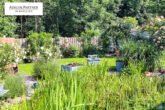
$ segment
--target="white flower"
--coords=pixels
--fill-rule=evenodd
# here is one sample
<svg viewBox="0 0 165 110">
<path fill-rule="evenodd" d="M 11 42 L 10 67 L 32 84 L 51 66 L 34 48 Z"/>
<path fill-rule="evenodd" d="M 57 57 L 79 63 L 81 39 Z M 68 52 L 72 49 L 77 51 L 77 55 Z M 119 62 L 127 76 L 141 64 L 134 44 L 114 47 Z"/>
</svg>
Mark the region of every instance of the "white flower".
<svg viewBox="0 0 165 110">
<path fill-rule="evenodd" d="M 23 56 L 23 59 L 27 58 L 25 57 L 27 56 Z"/>
<path fill-rule="evenodd" d="M 17 64 L 19 62 L 19 58 L 17 58 L 16 60 Z"/>
<path fill-rule="evenodd" d="M 4 63 L 6 60 L 7 59 L 4 59 Z"/>
<path fill-rule="evenodd" d="M 37 52 L 38 57 L 40 54 L 40 52 Z"/>
<path fill-rule="evenodd" d="M 52 53 L 49 53 L 49 56 L 52 56 Z"/>
<path fill-rule="evenodd" d="M 163 26 L 159 29 L 165 29 L 165 26 Z"/>
<path fill-rule="evenodd" d="M 163 49 L 163 46 L 160 46 L 161 49 Z"/>
<path fill-rule="evenodd" d="M 157 21 L 160 22 L 161 22 L 161 19 L 160 18 L 156 18 Z"/>
<path fill-rule="evenodd" d="M 45 49 L 43 48 L 45 47 L 41 47 L 41 50 Z"/>
<path fill-rule="evenodd" d="M 164 19 L 164 16 L 160 16 L 161 19 Z"/>
<path fill-rule="evenodd" d="M 151 38 L 149 37 L 151 36 L 146 36 L 147 39 Z"/>
</svg>

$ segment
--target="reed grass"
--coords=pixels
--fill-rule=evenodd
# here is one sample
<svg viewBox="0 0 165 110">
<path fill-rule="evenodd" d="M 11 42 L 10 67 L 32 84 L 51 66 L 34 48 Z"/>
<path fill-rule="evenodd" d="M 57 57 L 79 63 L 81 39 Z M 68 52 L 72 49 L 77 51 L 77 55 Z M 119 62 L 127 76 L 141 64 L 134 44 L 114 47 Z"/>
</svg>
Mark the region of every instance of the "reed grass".
<svg viewBox="0 0 165 110">
<path fill-rule="evenodd" d="M 105 62 L 98 66 L 86 66 L 82 67 L 79 71 L 77 71 L 70 73 L 64 72 L 57 74 L 52 78 L 48 77 L 46 79 L 38 81 L 39 85 L 35 90 L 35 94 L 32 97 L 31 101 L 25 101 L 20 104 L 17 104 L 7 109 L 12 110 L 133 110 L 131 109 L 140 110 L 150 110 L 164 101 L 165 101 L 165 92 L 161 89 L 158 88 L 158 86 L 162 87 L 163 86 L 161 81 L 165 81 L 158 78 L 147 78 L 142 75 L 130 75 L 132 76 L 124 75 L 119 76 L 115 75 L 110 75 L 107 71 L 110 64 Z"/>
</svg>

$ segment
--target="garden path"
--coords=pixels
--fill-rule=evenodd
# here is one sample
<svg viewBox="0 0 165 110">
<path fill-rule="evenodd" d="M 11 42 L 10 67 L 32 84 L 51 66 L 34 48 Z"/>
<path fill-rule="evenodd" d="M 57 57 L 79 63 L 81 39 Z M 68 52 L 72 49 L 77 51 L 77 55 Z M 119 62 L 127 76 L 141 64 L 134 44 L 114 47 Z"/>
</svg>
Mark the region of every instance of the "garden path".
<svg viewBox="0 0 165 110">
<path fill-rule="evenodd" d="M 0 91 L 2 91 L 5 83 L 3 81 L 0 85 Z"/>
</svg>

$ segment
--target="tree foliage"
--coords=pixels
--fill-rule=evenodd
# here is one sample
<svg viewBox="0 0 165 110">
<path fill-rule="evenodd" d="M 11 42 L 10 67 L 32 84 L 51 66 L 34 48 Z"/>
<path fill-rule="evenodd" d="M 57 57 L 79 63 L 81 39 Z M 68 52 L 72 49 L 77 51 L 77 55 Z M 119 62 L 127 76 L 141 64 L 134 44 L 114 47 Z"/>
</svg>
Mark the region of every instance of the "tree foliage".
<svg viewBox="0 0 165 110">
<path fill-rule="evenodd" d="M 150 13 L 154 14 L 164 15 L 165 0 L 130 0 L 2 0 L 0 3 L 0 35 L 3 36 L 3 35 L 11 37 L 16 36 L 14 35 L 18 33 L 19 37 L 26 37 L 30 34 L 34 32 L 39 32 L 37 33 L 44 32 L 53 33 L 55 37 L 56 36 L 58 35 L 70 37 L 74 36 L 76 34 L 80 35 L 81 33 L 86 31 L 89 30 L 96 30 L 100 32 L 100 34 L 105 33 L 103 32 L 111 26 L 113 26 L 117 21 L 118 23 L 118 19 L 122 19 L 126 17 L 134 17 L 137 21 L 138 19 L 138 24 L 143 24 L 149 17 Z M 4 16 L 4 12 L 3 8 L 4 2 L 19 2 L 17 1 L 24 2 L 43 2 L 44 10 L 44 15 L 42 16 Z"/>
</svg>

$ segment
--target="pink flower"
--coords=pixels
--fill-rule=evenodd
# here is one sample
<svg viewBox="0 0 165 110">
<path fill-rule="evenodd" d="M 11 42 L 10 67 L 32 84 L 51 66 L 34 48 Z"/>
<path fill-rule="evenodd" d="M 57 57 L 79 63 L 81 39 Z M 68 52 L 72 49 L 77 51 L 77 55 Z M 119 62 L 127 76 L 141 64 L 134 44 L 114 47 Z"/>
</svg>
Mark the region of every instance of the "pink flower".
<svg viewBox="0 0 165 110">
<path fill-rule="evenodd" d="M 157 31 L 153 34 L 156 35 L 158 34 L 158 31 Z"/>
<path fill-rule="evenodd" d="M 163 46 L 160 46 L 161 49 L 163 49 Z"/>
<path fill-rule="evenodd" d="M 154 43 L 156 40 L 157 39 L 153 39 Z"/>
<path fill-rule="evenodd" d="M 153 25 L 155 24 L 151 23 L 152 26 L 155 26 Z"/>
<path fill-rule="evenodd" d="M 161 40 L 161 37 L 158 37 L 158 40 Z"/>
<path fill-rule="evenodd" d="M 160 42 L 161 41 L 157 41 L 158 45 Z"/>
<path fill-rule="evenodd" d="M 161 22 L 161 19 L 160 18 L 156 18 L 157 21 L 160 22 Z"/>
<path fill-rule="evenodd" d="M 164 16 L 160 16 L 161 19 L 164 19 Z"/>
</svg>

